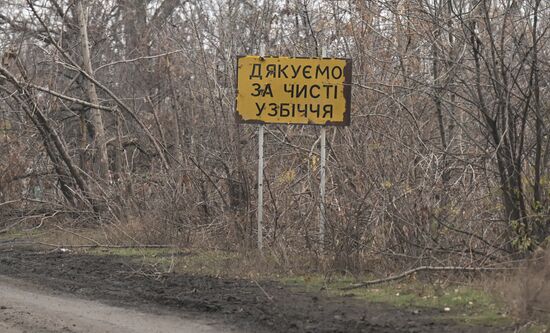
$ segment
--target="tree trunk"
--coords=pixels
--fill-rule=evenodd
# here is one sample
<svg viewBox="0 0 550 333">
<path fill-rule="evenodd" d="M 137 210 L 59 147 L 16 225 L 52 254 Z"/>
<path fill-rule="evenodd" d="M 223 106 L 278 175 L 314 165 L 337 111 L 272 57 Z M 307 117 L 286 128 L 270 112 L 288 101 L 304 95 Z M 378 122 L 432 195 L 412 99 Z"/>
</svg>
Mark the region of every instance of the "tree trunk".
<svg viewBox="0 0 550 333">
<path fill-rule="evenodd" d="M 90 120 L 94 129 L 93 145 L 94 151 L 94 161 L 96 164 L 100 178 L 108 181 L 109 175 L 109 168 L 105 132 L 101 111 L 97 109 L 90 109 Z M 79 20 L 81 43 L 81 50 L 83 62 L 83 70 L 91 76 L 93 76 L 87 28 L 87 15 L 81 0 L 77 2 L 77 9 Z M 90 80 L 85 80 L 85 84 L 90 102 L 96 105 L 100 105 L 95 86 Z"/>
</svg>

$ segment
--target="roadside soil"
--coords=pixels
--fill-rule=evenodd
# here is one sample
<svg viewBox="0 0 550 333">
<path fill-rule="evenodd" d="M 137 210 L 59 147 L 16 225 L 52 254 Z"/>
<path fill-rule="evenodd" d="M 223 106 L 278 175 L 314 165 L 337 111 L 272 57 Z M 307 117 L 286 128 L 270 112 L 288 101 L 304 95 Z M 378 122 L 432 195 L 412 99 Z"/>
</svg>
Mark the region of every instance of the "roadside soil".
<svg viewBox="0 0 550 333">
<path fill-rule="evenodd" d="M 161 274 L 122 257 L 112 256 L 93 256 L 71 252 L 49 251 L 17 247 L 0 247 L 0 274 L 21 281 L 31 282 L 53 292 L 59 292 L 83 299 L 94 300 L 143 312 L 161 315 L 167 311 L 205 320 L 229 323 L 239 331 L 246 332 L 446 332 L 513 332 L 513 328 L 506 329 L 481 326 L 470 326 L 442 320 L 440 309 L 402 309 L 383 304 L 373 304 L 351 297 L 329 297 L 321 291 L 316 293 L 296 291 L 274 282 L 241 280 L 183 274 Z M 0 311 L 0 330 L 3 326 L 1 314 L 5 309 Z M 0 298 L 0 309 L 3 305 Z"/>
<path fill-rule="evenodd" d="M 163 333 L 167 332 L 190 333 L 221 333 L 240 332 L 225 325 L 205 320 L 195 320 L 184 318 L 173 313 L 155 314 L 125 308 L 106 305 L 96 301 L 83 300 L 69 295 L 61 294 L 53 294 L 36 286 L 0 276 L 0 333 L 21 333 L 25 332 L 40 333 L 103 333 L 107 332 L 126 333 Z"/>
</svg>

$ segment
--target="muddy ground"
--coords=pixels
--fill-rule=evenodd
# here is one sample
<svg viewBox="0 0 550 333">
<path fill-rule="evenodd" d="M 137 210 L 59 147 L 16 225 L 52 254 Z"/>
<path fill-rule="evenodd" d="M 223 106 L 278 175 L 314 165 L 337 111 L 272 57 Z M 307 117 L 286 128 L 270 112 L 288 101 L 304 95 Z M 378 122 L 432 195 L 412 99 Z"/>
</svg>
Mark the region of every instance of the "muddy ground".
<svg viewBox="0 0 550 333">
<path fill-rule="evenodd" d="M 33 284 L 0 275 L 0 332 L 5 333 L 177 333 L 239 333 L 243 331 L 226 323 L 219 323 L 213 320 L 199 320 L 195 318 L 182 316 L 181 312 L 168 311 L 164 314 L 156 314 L 140 311 L 130 308 L 112 306 L 96 301 L 84 299 L 63 293 L 52 291 Z"/>
<path fill-rule="evenodd" d="M 0 274 L 34 283 L 52 289 L 88 299 L 100 300 L 111 304 L 153 312 L 169 309 L 185 312 L 199 318 L 211 318 L 236 325 L 244 331 L 261 332 L 492 332 L 514 331 L 512 329 L 466 326 L 462 324 L 445 321 L 438 317 L 440 309 L 399 309 L 383 304 L 373 304 L 350 297 L 328 297 L 321 291 L 315 293 L 292 290 L 275 282 L 262 282 L 180 274 L 160 275 L 123 257 L 109 256 L 95 256 L 65 252 L 2 246 L 0 250 Z"/>
</svg>

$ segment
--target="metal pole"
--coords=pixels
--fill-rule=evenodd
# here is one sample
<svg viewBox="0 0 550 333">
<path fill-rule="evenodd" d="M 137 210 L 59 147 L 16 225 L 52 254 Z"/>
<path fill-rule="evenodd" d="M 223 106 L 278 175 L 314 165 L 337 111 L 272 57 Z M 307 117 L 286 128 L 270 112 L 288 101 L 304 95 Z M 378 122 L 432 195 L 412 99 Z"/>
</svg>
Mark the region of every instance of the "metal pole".
<svg viewBox="0 0 550 333">
<path fill-rule="evenodd" d="M 319 234 L 321 249 L 324 249 L 325 227 L 326 220 L 325 201 L 326 170 L 326 126 L 322 126 L 321 129 L 321 139 L 320 137 L 321 145 L 320 170 L 320 195 L 319 218 Z M 326 57 L 326 49 L 322 46 L 322 58 Z"/>
<path fill-rule="evenodd" d="M 320 201 L 319 224 L 319 233 L 321 246 L 322 250 L 324 247 L 325 225 L 326 218 L 325 211 L 325 195 L 326 173 L 326 127 L 322 126 L 321 129 L 321 148 L 320 171 Z"/>
<path fill-rule="evenodd" d="M 264 152 L 263 148 L 264 142 L 264 124 L 260 124 L 258 130 L 258 189 L 257 226 L 258 248 L 261 252 L 263 247 L 263 196 L 264 160 Z M 265 46 L 262 42 L 260 45 L 260 56 L 265 56 Z"/>
<path fill-rule="evenodd" d="M 260 124 L 258 131 L 258 154 L 259 158 L 258 163 L 258 197 L 257 218 L 258 248 L 261 252 L 263 245 L 263 232 L 262 228 L 263 224 L 263 184 L 264 154 L 263 150 L 264 138 L 264 125 Z"/>
</svg>

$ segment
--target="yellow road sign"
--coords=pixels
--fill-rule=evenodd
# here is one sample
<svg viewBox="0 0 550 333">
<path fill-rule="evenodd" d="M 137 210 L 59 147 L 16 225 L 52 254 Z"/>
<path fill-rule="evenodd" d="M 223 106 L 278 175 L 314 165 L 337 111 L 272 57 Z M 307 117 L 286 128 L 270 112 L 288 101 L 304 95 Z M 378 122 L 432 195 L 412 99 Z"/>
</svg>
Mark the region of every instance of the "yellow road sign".
<svg viewBox="0 0 550 333">
<path fill-rule="evenodd" d="M 336 58 L 300 58 L 278 57 L 243 56 L 238 58 L 236 114 L 237 121 L 244 123 L 274 123 L 297 124 L 332 125 L 348 126 L 350 121 L 351 81 L 351 60 Z"/>
</svg>

